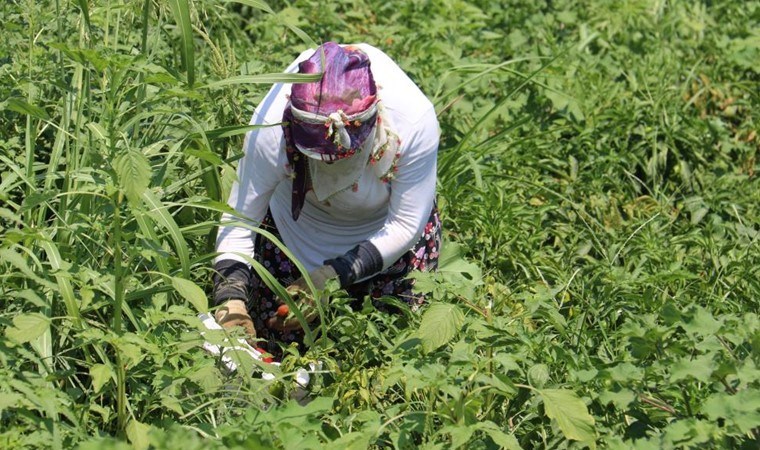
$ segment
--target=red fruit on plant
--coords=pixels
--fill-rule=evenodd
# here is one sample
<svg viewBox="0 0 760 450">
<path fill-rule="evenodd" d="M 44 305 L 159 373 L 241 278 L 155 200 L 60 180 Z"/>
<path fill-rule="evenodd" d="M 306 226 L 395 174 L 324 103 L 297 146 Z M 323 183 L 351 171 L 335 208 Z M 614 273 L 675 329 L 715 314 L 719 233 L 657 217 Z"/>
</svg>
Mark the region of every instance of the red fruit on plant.
<svg viewBox="0 0 760 450">
<path fill-rule="evenodd" d="M 259 347 L 254 350 L 256 350 L 262 354 L 261 361 L 265 363 L 270 363 L 274 362 L 274 358 L 266 352 L 267 351 Z"/>
<path fill-rule="evenodd" d="M 276 313 L 278 317 L 282 317 L 282 318 L 286 317 L 289 313 L 289 307 L 285 304 L 281 304 L 277 309 Z"/>
</svg>

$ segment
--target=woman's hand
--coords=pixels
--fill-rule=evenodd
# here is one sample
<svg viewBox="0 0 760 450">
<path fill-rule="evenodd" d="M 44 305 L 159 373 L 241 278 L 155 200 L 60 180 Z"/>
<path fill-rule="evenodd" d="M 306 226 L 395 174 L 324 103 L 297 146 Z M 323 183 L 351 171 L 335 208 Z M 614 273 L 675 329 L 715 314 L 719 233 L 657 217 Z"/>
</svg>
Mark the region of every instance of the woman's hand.
<svg viewBox="0 0 760 450">
<path fill-rule="evenodd" d="M 312 322 L 318 315 L 318 311 L 311 297 L 302 295 L 308 291 L 308 286 L 304 277 L 301 277 L 286 288 L 289 294 L 293 297 L 307 322 Z M 298 321 L 298 319 L 283 308 L 278 307 L 278 313 L 273 317 L 267 320 L 267 326 L 270 328 L 285 331 L 291 331 L 301 329 L 301 325 Z M 331 265 L 323 265 L 309 273 L 309 277 L 312 281 L 316 289 L 320 291 L 324 289 L 328 280 L 339 277 Z M 327 299 L 320 299 L 324 305 Z M 280 306 L 284 305 L 281 300 Z"/>
<path fill-rule="evenodd" d="M 236 299 L 234 300 L 229 300 L 222 305 L 215 313 L 216 322 L 226 329 L 237 327 L 242 327 L 248 337 L 248 340 L 253 340 L 256 336 L 256 334 L 252 319 L 248 313 L 247 307 L 245 301 Z"/>
</svg>

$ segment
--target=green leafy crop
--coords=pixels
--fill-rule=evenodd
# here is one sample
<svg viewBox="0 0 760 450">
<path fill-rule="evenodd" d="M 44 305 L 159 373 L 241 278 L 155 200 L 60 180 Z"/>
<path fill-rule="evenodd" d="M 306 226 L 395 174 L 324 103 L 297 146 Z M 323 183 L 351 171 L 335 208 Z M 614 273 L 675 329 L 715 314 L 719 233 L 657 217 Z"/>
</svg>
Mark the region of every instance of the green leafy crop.
<svg viewBox="0 0 760 450">
<path fill-rule="evenodd" d="M 357 448 L 508 448 L 757 448 L 760 441 L 760 188 L 758 165 L 760 117 L 760 2 L 662 0 L 408 1 L 111 0 L 43 1 L 12 0 L 0 3 L 0 311 L 0 448 Z M 397 298 L 351 300 L 334 288 L 304 355 L 290 347 L 272 381 L 247 374 L 262 364 L 234 354 L 244 369 L 231 374 L 201 343 L 223 343 L 224 332 L 203 332 L 196 315 L 208 308 L 216 231 L 235 172 L 250 115 L 272 82 L 295 80 L 279 73 L 303 50 L 326 40 L 373 43 L 395 59 L 434 102 L 441 126 L 437 196 L 446 235 L 438 272 L 414 274 L 417 290 L 426 293 L 429 304 L 414 313 Z M 305 395 L 294 385 L 296 371 L 317 360 L 322 362 Z"/>
</svg>

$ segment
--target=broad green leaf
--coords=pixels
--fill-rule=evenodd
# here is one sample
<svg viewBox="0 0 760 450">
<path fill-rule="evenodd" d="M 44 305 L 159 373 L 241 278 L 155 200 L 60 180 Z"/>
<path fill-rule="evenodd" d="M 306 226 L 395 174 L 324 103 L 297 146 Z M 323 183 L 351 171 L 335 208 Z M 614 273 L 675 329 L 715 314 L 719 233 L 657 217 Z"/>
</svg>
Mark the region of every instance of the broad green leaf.
<svg viewBox="0 0 760 450">
<path fill-rule="evenodd" d="M 231 359 L 237 367 L 236 372 L 239 373 L 249 373 L 267 372 L 277 377 L 282 377 L 283 373 L 278 366 L 267 363 L 255 358 L 247 351 L 240 349 L 231 349 L 225 352 L 225 356 Z"/>
<path fill-rule="evenodd" d="M 516 394 L 517 390 L 513 384 L 511 378 L 501 373 L 497 373 L 491 376 L 483 374 L 478 375 L 475 379 L 487 386 L 489 390 L 495 391 L 511 397 Z"/>
<path fill-rule="evenodd" d="M 181 38 L 180 42 L 181 46 L 180 53 L 182 63 L 187 74 L 187 80 L 189 87 L 193 87 L 195 75 L 194 70 L 194 44 L 192 32 L 192 27 L 188 2 L 187 0 L 169 0 L 169 4 L 180 32 Z"/>
<path fill-rule="evenodd" d="M 19 313 L 12 319 L 13 326 L 6 330 L 6 336 L 10 339 L 19 343 L 23 343 L 31 341 L 43 335 L 50 325 L 51 322 L 49 318 L 39 313 Z"/>
<path fill-rule="evenodd" d="M 437 299 L 441 298 L 440 290 L 441 292 L 440 281 L 441 281 L 435 272 L 428 272 L 414 271 L 408 275 L 409 278 L 414 280 L 413 291 L 414 293 L 432 294 L 432 299 Z"/>
<path fill-rule="evenodd" d="M 331 448 L 339 448 L 343 450 L 364 450 L 369 448 L 371 440 L 374 434 L 360 431 L 348 433 L 331 443 Z"/>
<path fill-rule="evenodd" d="M 55 288 L 55 284 L 37 275 L 29 266 L 23 256 L 16 252 L 10 249 L 0 249 L 0 259 L 4 262 L 8 262 L 17 269 L 26 277 L 34 281 L 43 286 L 50 288 Z"/>
<path fill-rule="evenodd" d="M 126 429 L 127 438 L 136 450 L 145 450 L 149 448 L 150 442 L 148 434 L 151 428 L 149 425 L 142 423 L 136 420 L 131 420 L 127 426 Z"/>
<path fill-rule="evenodd" d="M 199 312 L 206 312 L 208 309 L 208 303 L 206 295 L 202 289 L 193 282 L 184 278 L 172 277 L 172 284 L 179 294 L 193 305 L 194 308 Z"/>
<path fill-rule="evenodd" d="M 130 200 L 136 201 L 149 186 L 152 173 L 151 167 L 147 159 L 141 152 L 134 150 L 126 150 L 114 159 L 114 168 L 118 176 L 120 186 Z"/>
<path fill-rule="evenodd" d="M 583 120 L 584 116 L 582 111 L 579 106 L 577 100 L 564 93 L 551 89 L 547 89 L 544 93 L 551 102 L 554 108 L 559 111 L 567 111 L 575 120 L 579 121 Z"/>
<path fill-rule="evenodd" d="M 509 434 L 505 432 L 493 422 L 489 421 L 483 421 L 474 426 L 480 430 L 485 432 L 500 448 L 507 450 L 519 450 L 522 448 L 513 434 Z"/>
<path fill-rule="evenodd" d="M 665 324 L 669 325 L 673 325 L 678 323 L 682 321 L 683 315 L 680 309 L 670 301 L 664 305 L 660 314 Z"/>
<path fill-rule="evenodd" d="M 99 392 L 104 385 L 110 380 L 114 378 L 115 374 L 110 366 L 105 364 L 94 364 L 89 370 L 92 381 L 92 385 L 95 393 Z"/>
<path fill-rule="evenodd" d="M 737 377 L 744 385 L 753 384 L 757 384 L 760 380 L 760 370 L 755 364 L 752 359 L 748 358 L 738 369 L 736 373 Z M 760 347 L 760 336 L 758 336 L 755 341 L 752 345 L 754 349 Z"/>
<path fill-rule="evenodd" d="M 272 14 L 276 14 L 267 3 L 263 1 L 259 0 L 223 0 L 227 3 L 238 3 L 252 7 L 263 11 Z"/>
<path fill-rule="evenodd" d="M 34 117 L 41 120 L 49 120 L 50 117 L 46 110 L 38 106 L 30 104 L 19 98 L 10 98 L 6 101 L 7 107 L 9 110 Z"/>
<path fill-rule="evenodd" d="M 590 369 L 584 370 L 570 371 L 571 375 L 578 381 L 582 383 L 586 383 L 595 378 L 599 374 L 598 370 L 592 368 Z"/>
<path fill-rule="evenodd" d="M 640 380 L 644 375 L 644 369 L 637 367 L 630 363 L 625 362 L 616 365 L 606 370 L 612 380 L 621 383 L 626 383 L 632 380 Z"/>
<path fill-rule="evenodd" d="M 182 402 L 174 396 L 170 395 L 162 394 L 161 397 L 161 402 L 162 406 L 174 412 L 178 415 L 182 415 L 186 413 L 182 407 Z"/>
<path fill-rule="evenodd" d="M 446 433 L 450 435 L 451 439 L 451 447 L 449 448 L 455 449 L 460 447 L 468 442 L 476 430 L 476 426 L 456 425 L 451 425 L 445 427 L 441 429 L 441 433 Z"/>
<path fill-rule="evenodd" d="M 6 219 L 10 222 L 14 222 L 18 224 L 22 223 L 20 215 L 16 214 L 10 210 L 6 208 L 0 208 L 0 218 Z M 4 195 L 2 186 L 0 186 L 0 197 L 4 200 L 6 199 L 2 197 Z M 16 178 L 15 176 L 11 175 L 6 175 L 10 178 Z"/>
<path fill-rule="evenodd" d="M 533 387 L 540 388 L 544 387 L 549 380 L 550 376 L 548 366 L 544 364 L 536 364 L 529 369 L 527 374 L 529 382 Z"/>
<path fill-rule="evenodd" d="M 449 361 L 449 364 L 463 363 L 466 365 L 471 364 L 480 359 L 480 356 L 476 350 L 477 347 L 470 342 L 461 339 L 452 345 Z"/>
<path fill-rule="evenodd" d="M 327 413 L 333 406 L 335 400 L 331 397 L 320 396 L 315 398 L 310 402 L 303 406 L 299 405 L 296 401 L 292 399 L 278 408 L 273 409 L 267 420 L 273 423 L 282 422 L 287 422 L 300 417 L 310 416 Z"/>
<path fill-rule="evenodd" d="M 711 313 L 701 306 L 697 306 L 692 309 L 691 319 L 686 323 L 681 325 L 687 332 L 693 335 L 705 337 L 706 336 L 710 336 L 718 332 L 722 325 L 722 320 L 716 320 Z"/>
<path fill-rule="evenodd" d="M 82 286 L 79 291 L 81 301 L 79 307 L 81 311 L 86 310 L 92 302 L 94 298 L 95 294 L 93 290 L 86 286 Z"/>
<path fill-rule="evenodd" d="M 442 245 L 439 260 L 438 271 L 451 274 L 455 273 L 464 275 L 466 278 L 475 283 L 481 282 L 482 272 L 480 268 L 475 264 L 464 259 L 464 250 L 461 245 L 453 242 L 447 242 Z"/>
<path fill-rule="evenodd" d="M 672 364 L 670 379 L 671 382 L 677 382 L 691 377 L 702 382 L 707 382 L 710 378 L 714 370 L 718 368 L 717 364 L 713 360 L 713 354 L 709 353 L 697 357 L 693 359 L 687 358 L 680 359 Z"/>
<path fill-rule="evenodd" d="M 30 342 L 31 346 L 44 361 L 53 361 L 53 340 L 51 327 L 49 325 L 40 336 Z M 48 368 L 45 364 L 39 365 L 40 371 L 46 374 L 50 374 Z M 52 314 L 51 308 L 45 308 L 42 314 L 49 318 Z"/>
<path fill-rule="evenodd" d="M 145 356 L 145 350 L 141 345 L 128 341 L 122 337 L 114 341 L 114 344 L 117 348 L 127 369 L 130 369 L 142 361 Z"/>
<path fill-rule="evenodd" d="M 1 414 L 5 408 L 18 406 L 17 405 L 23 401 L 23 396 L 19 394 L 10 392 L 2 392 L 2 395 L 0 395 L 0 412 Z"/>
<path fill-rule="evenodd" d="M 439 293 L 442 288 L 457 295 L 472 299 L 474 295 L 476 286 L 482 284 L 482 270 L 475 264 L 463 259 L 463 249 L 458 243 L 448 242 L 442 244 L 437 268 L 435 272 L 414 272 L 408 276 L 415 280 L 414 291 L 421 293 L 433 293 L 433 298 L 439 298 Z"/>
<path fill-rule="evenodd" d="M 422 342 L 423 349 L 428 352 L 448 343 L 457 333 L 464 321 L 464 315 L 457 305 L 446 303 L 433 303 L 427 308 L 422 317 L 420 326 L 417 331 L 417 335 Z"/>
<path fill-rule="evenodd" d="M 204 392 L 212 392 L 221 387 L 221 380 L 219 377 L 219 371 L 216 367 L 210 366 L 202 366 L 195 369 L 188 374 L 188 378 L 198 385 Z"/>
<path fill-rule="evenodd" d="M 680 420 L 676 420 L 672 422 L 665 428 L 659 448 L 698 448 L 698 444 L 706 444 L 711 441 L 716 434 L 718 427 L 716 423 L 692 418 L 685 418 Z M 713 446 L 707 446 L 707 448 L 713 448 Z"/>
<path fill-rule="evenodd" d="M 579 441 L 594 449 L 596 448 L 596 435 L 594 426 L 595 422 L 593 417 L 589 414 L 585 404 L 574 392 L 562 389 L 543 389 L 537 390 L 543 399 L 545 412 L 548 417 L 556 420 L 561 430 L 566 438 Z"/>
<path fill-rule="evenodd" d="M 735 395 L 731 395 L 723 393 L 715 393 L 708 397 L 700 409 L 707 417 L 713 421 L 723 418 L 731 425 L 736 426 L 741 433 L 746 433 L 757 427 L 760 422 L 760 391 L 756 388 L 750 388 Z"/>
<path fill-rule="evenodd" d="M 757 62 L 760 57 L 760 35 L 755 28 L 755 32 L 748 37 L 744 38 L 734 38 L 729 41 L 727 52 L 727 57 L 739 66 L 745 69 L 754 71 L 756 74 L 760 72 Z"/>
<path fill-rule="evenodd" d="M 576 23 L 577 19 L 577 14 L 573 11 L 567 10 L 563 10 L 557 14 L 557 19 L 562 22 L 566 24 L 572 24 Z"/>
<path fill-rule="evenodd" d="M 43 300 L 40 296 L 35 290 L 31 289 L 25 289 L 20 291 L 8 293 L 11 298 L 17 299 L 21 299 L 27 301 L 37 308 L 44 308 L 48 306 L 47 301 Z"/>
<path fill-rule="evenodd" d="M 637 398 L 634 392 L 628 389 L 623 388 L 618 391 L 604 391 L 599 396 L 599 400 L 602 404 L 606 405 L 611 403 L 620 410 L 624 410 Z"/>
<path fill-rule="evenodd" d="M 76 446 L 76 450 L 101 450 L 105 449 L 112 450 L 134 450 L 134 447 L 125 442 L 120 441 L 112 437 L 103 438 L 105 437 L 97 437 L 81 443 Z M 98 405 L 94 405 L 90 407 L 105 416 L 106 409 Z"/>
<path fill-rule="evenodd" d="M 501 365 L 501 369 L 502 373 L 506 373 L 510 371 L 521 371 L 521 368 L 516 359 L 514 355 L 502 350 L 498 350 L 497 349 L 498 353 L 494 354 L 492 358 L 494 361 Z"/>
</svg>

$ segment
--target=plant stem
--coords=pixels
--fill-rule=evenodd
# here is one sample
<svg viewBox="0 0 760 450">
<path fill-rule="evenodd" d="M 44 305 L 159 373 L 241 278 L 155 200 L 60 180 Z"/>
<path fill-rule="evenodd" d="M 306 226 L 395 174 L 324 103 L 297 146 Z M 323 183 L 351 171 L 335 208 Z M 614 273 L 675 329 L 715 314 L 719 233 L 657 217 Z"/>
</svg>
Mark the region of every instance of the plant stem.
<svg viewBox="0 0 760 450">
<path fill-rule="evenodd" d="M 687 387 L 682 384 L 681 385 L 681 392 L 682 396 L 686 409 L 688 417 L 693 417 L 693 414 L 692 409 L 690 403 L 690 397 L 687 391 Z"/>
<path fill-rule="evenodd" d="M 113 200 L 114 209 L 113 226 L 114 283 L 114 304 L 112 322 L 112 329 L 117 335 L 121 335 L 122 319 L 122 315 L 124 295 L 123 264 L 122 266 L 123 253 L 121 240 L 122 236 L 121 221 L 121 213 L 120 209 L 121 205 L 121 192 L 115 192 Z"/>
<path fill-rule="evenodd" d="M 643 402 L 661 410 L 669 413 L 673 415 L 677 415 L 677 411 L 670 405 L 666 404 L 660 400 L 656 400 L 650 397 L 640 394 L 639 399 Z"/>
<path fill-rule="evenodd" d="M 435 388 L 431 387 L 429 390 L 429 395 L 427 409 L 425 427 L 425 435 L 429 435 L 432 432 L 434 424 L 433 423 L 433 415 L 435 404 L 435 398 L 436 400 L 435 392 Z"/>
<path fill-rule="evenodd" d="M 121 358 L 119 350 L 117 346 L 114 346 L 115 351 L 117 387 L 117 424 L 118 434 L 123 437 L 125 435 L 127 418 L 126 407 L 127 400 L 126 395 L 126 369 Z"/>
<path fill-rule="evenodd" d="M 122 259 L 123 257 L 121 240 L 122 236 L 121 227 L 121 193 L 117 191 L 114 195 L 113 201 L 114 207 L 113 230 L 114 276 L 114 304 L 112 322 L 112 330 L 118 337 L 122 332 L 122 314 L 124 298 L 124 284 Z M 126 371 L 122 361 L 118 346 L 114 346 L 116 362 L 117 402 L 117 423 L 118 433 L 123 436 L 126 428 Z"/>
<path fill-rule="evenodd" d="M 32 116 L 28 114 L 26 116 L 25 138 L 26 166 L 26 178 L 29 182 L 33 182 L 34 178 L 34 162 L 35 158 L 34 145 L 34 140 L 32 136 Z M 30 13 L 27 18 L 29 24 L 28 73 L 29 81 L 34 79 L 32 70 L 34 66 L 33 61 L 33 53 L 35 38 L 35 32 L 34 15 Z M 33 210 L 30 208 L 26 215 L 25 221 L 28 226 L 33 226 Z M 34 88 L 30 85 L 27 90 L 27 102 L 32 105 Z M 34 186 L 27 184 L 25 190 L 25 194 L 27 197 L 33 193 Z M 29 11 L 33 11 L 32 7 Z"/>
<path fill-rule="evenodd" d="M 151 0 L 145 0 L 143 7 L 142 14 L 141 46 L 140 51 L 147 61 L 148 57 L 147 45 L 149 24 L 149 17 Z M 146 86 L 144 82 L 145 73 L 141 71 L 138 76 L 138 89 L 136 114 L 140 112 L 146 96 Z M 132 137 L 136 138 L 139 127 L 133 127 L 132 132 Z"/>
</svg>

